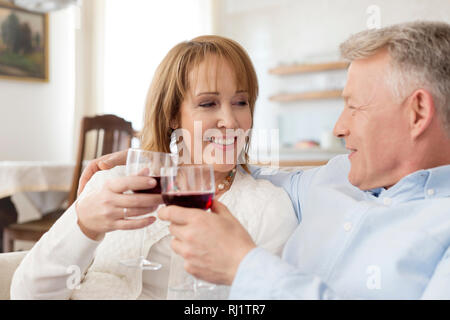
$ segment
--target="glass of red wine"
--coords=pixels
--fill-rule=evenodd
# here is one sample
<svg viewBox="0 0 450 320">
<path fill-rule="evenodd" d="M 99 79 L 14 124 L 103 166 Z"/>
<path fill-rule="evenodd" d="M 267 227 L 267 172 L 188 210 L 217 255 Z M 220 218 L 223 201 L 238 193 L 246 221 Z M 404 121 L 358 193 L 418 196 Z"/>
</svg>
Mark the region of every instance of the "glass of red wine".
<svg viewBox="0 0 450 320">
<path fill-rule="evenodd" d="M 166 167 L 162 169 L 161 187 L 163 200 L 166 205 L 175 205 L 184 207 L 201 209 L 207 211 L 211 208 L 215 192 L 215 184 L 213 167 L 210 165 L 185 165 L 171 168 Z M 187 273 L 184 269 L 184 261 L 182 257 L 173 252 L 169 289 L 173 291 L 184 292 L 195 292 L 199 289 L 204 289 L 211 290 L 215 288 L 214 284 L 209 283 L 199 280 Z"/>
<path fill-rule="evenodd" d="M 161 194 L 161 169 L 167 167 L 176 167 L 177 163 L 177 156 L 172 154 L 166 153 L 156 152 L 132 148 L 128 150 L 126 165 L 126 176 L 136 176 L 140 175 L 151 176 L 156 180 L 157 184 L 154 188 L 139 190 L 131 190 L 127 193 L 138 193 Z M 162 267 L 161 263 L 149 261 L 144 257 L 144 248 L 146 229 L 142 228 L 142 239 L 140 251 L 140 256 L 137 258 L 125 260 L 121 260 L 120 263 L 128 267 L 139 268 L 143 270 L 157 270 Z M 141 219 L 155 214 L 157 210 L 156 210 L 147 214 L 133 217 L 129 217 L 125 216 L 125 219 Z"/>
</svg>

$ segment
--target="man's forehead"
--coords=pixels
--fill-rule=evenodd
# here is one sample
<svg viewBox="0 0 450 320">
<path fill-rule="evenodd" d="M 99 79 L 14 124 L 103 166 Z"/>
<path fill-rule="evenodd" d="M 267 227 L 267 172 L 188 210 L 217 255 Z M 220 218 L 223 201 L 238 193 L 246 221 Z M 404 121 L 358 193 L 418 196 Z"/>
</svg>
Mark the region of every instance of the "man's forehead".
<svg viewBox="0 0 450 320">
<path fill-rule="evenodd" d="M 376 95 L 378 90 L 383 90 L 385 83 L 387 70 L 384 62 L 379 60 L 362 59 L 360 60 L 356 60 L 351 63 L 348 71 L 346 84 L 342 94 L 344 101 L 362 105 L 368 103 Z"/>
</svg>

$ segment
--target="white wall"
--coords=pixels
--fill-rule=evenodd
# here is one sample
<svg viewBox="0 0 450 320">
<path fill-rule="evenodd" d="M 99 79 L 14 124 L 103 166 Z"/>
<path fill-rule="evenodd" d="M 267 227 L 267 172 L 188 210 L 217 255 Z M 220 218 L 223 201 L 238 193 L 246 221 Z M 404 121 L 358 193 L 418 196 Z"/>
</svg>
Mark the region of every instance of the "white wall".
<svg viewBox="0 0 450 320">
<path fill-rule="evenodd" d="M 157 67 L 170 49 L 180 42 L 188 40 L 200 35 L 210 33 L 212 26 L 210 0 L 173 0 L 155 1 L 127 0 L 128 6 L 124 7 L 122 0 L 107 0 L 105 8 L 104 89 L 102 93 L 104 97 L 103 112 L 116 114 L 133 123 L 133 128 L 137 130 L 142 129 L 143 121 L 143 114 L 149 87 L 155 71 Z"/>
<path fill-rule="evenodd" d="M 74 18 L 73 9 L 67 9 L 52 13 L 49 17 L 49 47 L 50 57 L 49 82 L 30 82 L 0 79 L 0 160 L 34 160 L 57 161 L 71 161 L 73 157 L 72 139 L 73 135 L 74 91 L 75 87 L 74 76 L 75 69 L 74 44 Z"/>
<path fill-rule="evenodd" d="M 380 9 L 381 26 L 420 19 L 425 20 L 439 20 L 450 22 L 450 0 L 444 0 L 286 0 L 217 0 L 218 15 L 219 19 L 216 25 L 216 33 L 236 40 L 247 49 L 255 65 L 260 83 L 260 95 L 255 112 L 255 127 L 276 128 L 281 125 L 281 139 L 293 143 L 301 139 L 319 139 L 322 131 L 331 130 L 342 108 L 342 103 L 340 99 L 282 104 L 268 101 L 269 96 L 282 91 L 299 91 L 307 87 L 320 89 L 324 85 L 323 78 L 309 74 L 309 75 L 281 77 L 267 74 L 269 69 L 281 64 L 285 64 L 333 60 L 339 58 L 338 45 L 350 35 L 367 28 L 366 24 L 369 16 L 366 11 L 370 5 L 377 5 Z"/>
</svg>

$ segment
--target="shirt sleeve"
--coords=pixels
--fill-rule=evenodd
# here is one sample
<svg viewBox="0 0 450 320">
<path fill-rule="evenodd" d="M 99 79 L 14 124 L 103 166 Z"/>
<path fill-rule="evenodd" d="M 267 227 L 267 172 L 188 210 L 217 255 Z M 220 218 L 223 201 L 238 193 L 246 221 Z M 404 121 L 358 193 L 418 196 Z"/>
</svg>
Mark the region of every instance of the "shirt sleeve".
<svg viewBox="0 0 450 320">
<path fill-rule="evenodd" d="M 438 300 L 442 299 L 449 300 L 450 298 L 450 247 L 448 247 L 445 253 L 436 268 L 421 298 L 425 300 Z"/>
<path fill-rule="evenodd" d="M 252 176 L 256 179 L 265 179 L 269 181 L 276 186 L 280 187 L 284 189 L 288 195 L 292 203 L 295 213 L 299 222 L 301 220 L 300 191 L 300 181 L 304 171 L 300 170 L 293 172 L 284 172 L 280 170 L 260 167 L 254 166 L 248 166 Z"/>
<path fill-rule="evenodd" d="M 41 238 L 26 255 L 16 270 L 13 276 L 10 291 L 11 299 L 19 299 L 23 300 L 34 299 L 69 299 L 73 291 L 81 281 L 82 277 L 94 259 L 96 249 L 100 243 L 89 238 L 79 228 L 75 204 L 69 207 L 50 229 Z M 102 185 L 99 176 L 105 176 L 105 172 L 96 175 L 89 181 L 80 197 L 82 198 L 97 188 Z"/>
<path fill-rule="evenodd" d="M 259 247 L 250 251 L 241 262 L 231 288 L 229 299 L 234 300 L 251 300 L 255 299 L 259 300 L 298 299 L 345 299 L 345 297 L 338 297 L 332 289 L 317 276 L 305 274 L 300 272 L 293 266 L 284 261 L 279 257 Z"/>
</svg>

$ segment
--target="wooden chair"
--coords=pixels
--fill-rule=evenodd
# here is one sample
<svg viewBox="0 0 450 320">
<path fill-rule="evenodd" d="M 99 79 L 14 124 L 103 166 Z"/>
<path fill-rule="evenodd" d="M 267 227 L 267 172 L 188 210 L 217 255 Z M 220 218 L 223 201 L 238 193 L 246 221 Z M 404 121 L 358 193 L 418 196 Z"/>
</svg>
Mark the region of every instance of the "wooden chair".
<svg viewBox="0 0 450 320">
<path fill-rule="evenodd" d="M 121 118 L 114 115 L 100 115 L 92 117 L 83 117 L 81 125 L 79 143 L 76 164 L 73 175 L 73 180 L 68 199 L 68 204 L 67 208 L 61 208 L 46 214 L 42 218 L 23 223 L 15 223 L 4 228 L 3 237 L 3 248 L 4 252 L 9 252 L 13 251 L 14 240 L 34 241 L 38 241 L 43 234 L 48 231 L 55 222 L 63 213 L 76 200 L 79 181 L 83 167 L 83 161 L 96 158 L 106 154 L 125 149 L 131 147 L 131 142 L 136 133 L 133 129 L 131 123 Z M 88 148 L 88 133 L 94 132 L 95 138 L 95 148 L 90 156 L 86 155 Z"/>
</svg>

